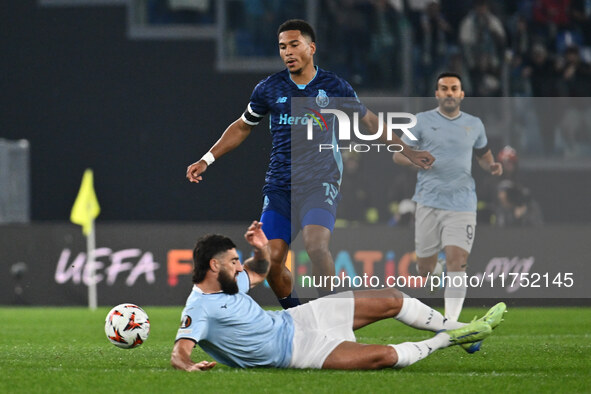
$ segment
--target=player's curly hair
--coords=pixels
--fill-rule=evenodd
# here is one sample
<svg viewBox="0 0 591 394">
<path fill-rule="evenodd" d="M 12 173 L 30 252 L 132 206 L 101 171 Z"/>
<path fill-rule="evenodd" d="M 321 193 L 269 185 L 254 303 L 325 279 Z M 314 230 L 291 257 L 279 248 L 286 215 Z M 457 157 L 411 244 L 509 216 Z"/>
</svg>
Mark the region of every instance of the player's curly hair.
<svg viewBox="0 0 591 394">
<path fill-rule="evenodd" d="M 277 37 L 281 33 L 285 31 L 294 30 L 299 30 L 303 36 L 307 37 L 311 42 L 316 42 L 316 37 L 315 32 L 311 25 L 307 22 L 303 20 L 299 19 L 290 19 L 280 25 L 277 32 Z"/>
<path fill-rule="evenodd" d="M 219 254 L 227 251 L 236 247 L 232 240 L 225 236 L 217 234 L 210 234 L 202 237 L 198 240 L 193 252 L 194 269 L 193 276 L 193 283 L 199 283 L 203 281 L 207 272 L 210 268 L 209 263 L 211 259 L 216 257 Z"/>
</svg>

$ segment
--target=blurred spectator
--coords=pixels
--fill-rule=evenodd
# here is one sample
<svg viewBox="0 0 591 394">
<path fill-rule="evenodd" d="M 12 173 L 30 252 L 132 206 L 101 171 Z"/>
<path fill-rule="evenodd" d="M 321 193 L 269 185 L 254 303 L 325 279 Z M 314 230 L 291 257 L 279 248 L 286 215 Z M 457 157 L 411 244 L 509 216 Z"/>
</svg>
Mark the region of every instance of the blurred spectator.
<svg viewBox="0 0 591 394">
<path fill-rule="evenodd" d="M 502 22 L 490 12 L 487 0 L 476 0 L 474 7 L 462 21 L 460 27 L 459 38 L 468 67 L 476 96 L 492 96 L 500 94 L 500 68 L 503 58 L 506 35 Z"/>
<path fill-rule="evenodd" d="M 368 31 L 369 21 L 372 10 L 372 5 L 369 0 L 326 0 L 326 5 L 331 28 L 326 31 L 327 37 L 326 44 L 330 46 L 330 59 L 334 72 L 355 85 L 361 85 L 367 77 L 367 62 L 369 43 Z"/>
<path fill-rule="evenodd" d="M 563 155 L 569 158 L 574 157 L 591 156 L 591 113 L 589 110 L 589 99 L 574 98 L 569 100 L 566 110 L 558 124 L 558 147 Z"/>
<path fill-rule="evenodd" d="M 420 86 L 418 88 L 420 94 L 426 96 L 431 96 L 433 87 L 433 80 L 447 62 L 448 50 L 448 37 L 452 30 L 451 25 L 445 20 L 440 8 L 439 0 L 430 0 L 420 15 L 419 24 L 419 28 L 417 31 L 416 42 L 418 43 L 416 56 L 415 69 Z"/>
<path fill-rule="evenodd" d="M 557 76 L 557 70 L 555 60 L 550 57 L 547 50 L 543 45 L 538 43 L 534 45 L 531 51 L 531 55 L 525 71 L 526 72 L 525 76 L 530 78 L 532 89 L 532 93 L 534 97 L 551 97 L 556 96 L 557 92 L 556 88 Z"/>
<path fill-rule="evenodd" d="M 493 223 L 495 220 L 495 215 L 497 211 L 498 203 L 498 190 L 501 183 L 509 180 L 515 184 L 519 184 L 519 162 L 516 150 L 510 146 L 506 146 L 499 151 L 496 157 L 498 162 L 502 164 L 503 168 L 503 174 L 499 177 L 492 177 L 488 176 L 478 179 L 478 213 L 477 218 L 479 222 L 488 223 Z"/>
<path fill-rule="evenodd" d="M 451 33 L 451 41 L 456 43 L 459 41 L 458 36 L 459 31 L 458 27 L 461 23 L 465 16 L 469 13 L 473 6 L 474 0 L 441 0 L 441 9 L 445 19 L 452 27 L 453 29 Z"/>
<path fill-rule="evenodd" d="M 532 198 L 528 189 L 524 188 L 510 180 L 505 180 L 500 183 L 498 189 L 498 200 L 499 204 L 497 208 L 495 224 L 500 227 L 517 226 L 533 226 L 543 224 L 543 219 L 541 210 L 539 204 Z"/>
<path fill-rule="evenodd" d="M 500 62 L 497 66 L 497 61 L 488 54 L 484 53 L 478 54 L 476 67 L 470 70 L 471 77 L 474 87 L 474 95 L 478 97 L 496 97 L 501 96 L 502 88 L 500 74 Z"/>
<path fill-rule="evenodd" d="M 575 28 L 578 30 L 582 37 L 584 46 L 588 46 L 591 45 L 591 1 L 587 0 L 572 0 L 571 12 L 572 18 L 576 25 Z"/>
<path fill-rule="evenodd" d="M 445 70 L 456 73 L 462 76 L 462 88 L 464 91 L 466 96 L 475 96 L 474 91 L 471 79 L 463 58 L 462 54 L 459 48 L 455 46 L 451 46 L 449 49 L 449 57 L 447 65 L 445 68 Z M 434 86 L 435 82 L 433 79 L 432 83 Z"/>
<path fill-rule="evenodd" d="M 369 69 L 367 77 L 367 84 L 372 87 L 390 88 L 399 87 L 402 76 L 401 71 L 402 67 L 399 66 L 399 54 L 401 50 L 400 42 L 401 36 L 399 28 L 401 16 L 399 12 L 394 8 L 389 0 L 373 0 L 373 7 L 370 21 L 371 31 L 370 36 Z"/>
<path fill-rule="evenodd" d="M 580 55 L 579 48 L 575 46 L 571 46 L 566 49 L 563 60 L 559 62 L 558 69 L 559 76 L 558 81 L 558 95 L 565 97 L 583 97 L 588 96 L 591 90 L 591 66 L 587 63 L 583 62 Z"/>
<path fill-rule="evenodd" d="M 528 72 L 526 70 L 527 66 L 522 55 L 518 53 L 514 53 L 510 56 L 509 75 L 509 92 L 511 97 L 527 97 L 532 95 L 531 86 L 527 77 Z"/>
<path fill-rule="evenodd" d="M 426 11 L 427 6 L 432 0 L 404 0 L 406 7 L 406 15 L 412 29 L 414 37 L 418 37 L 420 34 L 420 25 L 421 15 Z"/>
<path fill-rule="evenodd" d="M 276 26 L 283 22 L 278 19 L 278 13 L 281 5 L 279 0 L 247 0 L 243 2 L 243 13 L 239 19 L 243 22 L 240 27 L 236 29 L 235 33 L 236 49 L 238 54 L 242 56 L 258 56 L 263 57 L 276 55 L 277 50 Z"/>
<path fill-rule="evenodd" d="M 537 117 L 537 122 L 543 153 L 550 155 L 554 153 L 556 121 L 557 122 L 554 110 L 554 101 L 549 97 L 555 97 L 557 93 L 558 73 L 555 59 L 550 57 L 546 49 L 543 45 L 538 43 L 533 46 L 530 60 L 524 70 L 524 76 L 529 77 L 532 93 L 534 97 L 539 97 L 533 103 Z"/>
<path fill-rule="evenodd" d="M 511 180 L 517 183 L 518 179 L 518 170 L 519 162 L 517 153 L 515 149 L 508 145 L 501 149 L 497 155 L 497 161 L 503 165 L 503 175 L 499 178 L 491 178 L 498 181 L 501 180 Z"/>
<path fill-rule="evenodd" d="M 519 14 L 516 19 L 511 23 L 510 36 L 510 44 L 512 52 L 514 56 L 518 56 L 524 58 L 528 56 L 532 45 L 532 39 L 527 21 L 525 17 Z"/>
<path fill-rule="evenodd" d="M 557 43 L 558 33 L 571 27 L 571 21 L 569 13 L 571 0 L 536 0 L 533 5 L 533 26 L 536 33 L 544 39 L 544 45 L 552 50 L 557 50 Z"/>
</svg>

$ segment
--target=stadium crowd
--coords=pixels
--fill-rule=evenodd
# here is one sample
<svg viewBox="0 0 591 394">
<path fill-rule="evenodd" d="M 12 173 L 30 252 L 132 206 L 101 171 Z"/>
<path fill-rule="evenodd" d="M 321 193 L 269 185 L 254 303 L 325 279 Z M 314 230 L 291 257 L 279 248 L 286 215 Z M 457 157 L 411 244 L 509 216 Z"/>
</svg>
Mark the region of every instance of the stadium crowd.
<svg viewBox="0 0 591 394">
<path fill-rule="evenodd" d="M 396 89 L 400 87 L 402 67 L 400 58 L 409 47 L 415 81 L 413 95 L 431 97 L 433 77 L 444 69 L 463 74 L 464 90 L 468 96 L 486 97 L 503 95 L 545 97 L 565 96 L 570 97 L 586 96 L 591 82 L 591 2 L 587 0 L 320 0 L 318 4 L 317 28 L 319 40 L 327 50 L 322 54 L 321 63 L 360 88 Z M 229 36 L 240 56 L 276 56 L 276 45 L 273 32 L 276 26 L 287 18 L 306 18 L 306 0 L 228 0 L 226 4 L 227 28 L 231 30 Z M 146 0 L 149 23 L 215 23 L 216 8 L 212 0 Z"/>
</svg>

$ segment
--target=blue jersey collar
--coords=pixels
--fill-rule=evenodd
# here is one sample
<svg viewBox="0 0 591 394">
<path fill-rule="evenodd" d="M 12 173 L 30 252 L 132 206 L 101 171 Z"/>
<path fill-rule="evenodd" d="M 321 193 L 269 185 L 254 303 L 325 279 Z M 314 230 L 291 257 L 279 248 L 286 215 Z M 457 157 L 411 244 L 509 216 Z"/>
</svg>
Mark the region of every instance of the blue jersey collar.
<svg viewBox="0 0 591 394">
<path fill-rule="evenodd" d="M 289 80 L 295 85 L 297 86 L 299 90 L 303 90 L 315 80 L 319 73 L 319 69 L 318 66 L 314 66 L 316 71 L 316 72 L 313 78 L 306 84 L 299 84 L 295 83 L 291 77 L 291 75 L 287 69 L 286 70 L 288 77 L 289 75 Z"/>
</svg>

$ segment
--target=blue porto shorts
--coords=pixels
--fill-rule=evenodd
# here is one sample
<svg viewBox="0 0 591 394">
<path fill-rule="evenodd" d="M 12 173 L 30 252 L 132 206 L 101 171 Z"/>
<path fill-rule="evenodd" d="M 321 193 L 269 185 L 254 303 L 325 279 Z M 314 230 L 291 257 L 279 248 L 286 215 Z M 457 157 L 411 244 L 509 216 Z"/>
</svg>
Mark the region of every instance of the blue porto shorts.
<svg viewBox="0 0 591 394">
<path fill-rule="evenodd" d="M 332 233 L 335 223 L 337 206 L 341 196 L 336 185 L 326 183 L 304 191 L 291 192 L 286 190 L 265 191 L 261 220 L 263 224 L 263 230 L 268 239 L 283 239 L 288 245 L 296 237 L 301 228 L 307 225 L 318 225 L 328 228 Z"/>
</svg>

